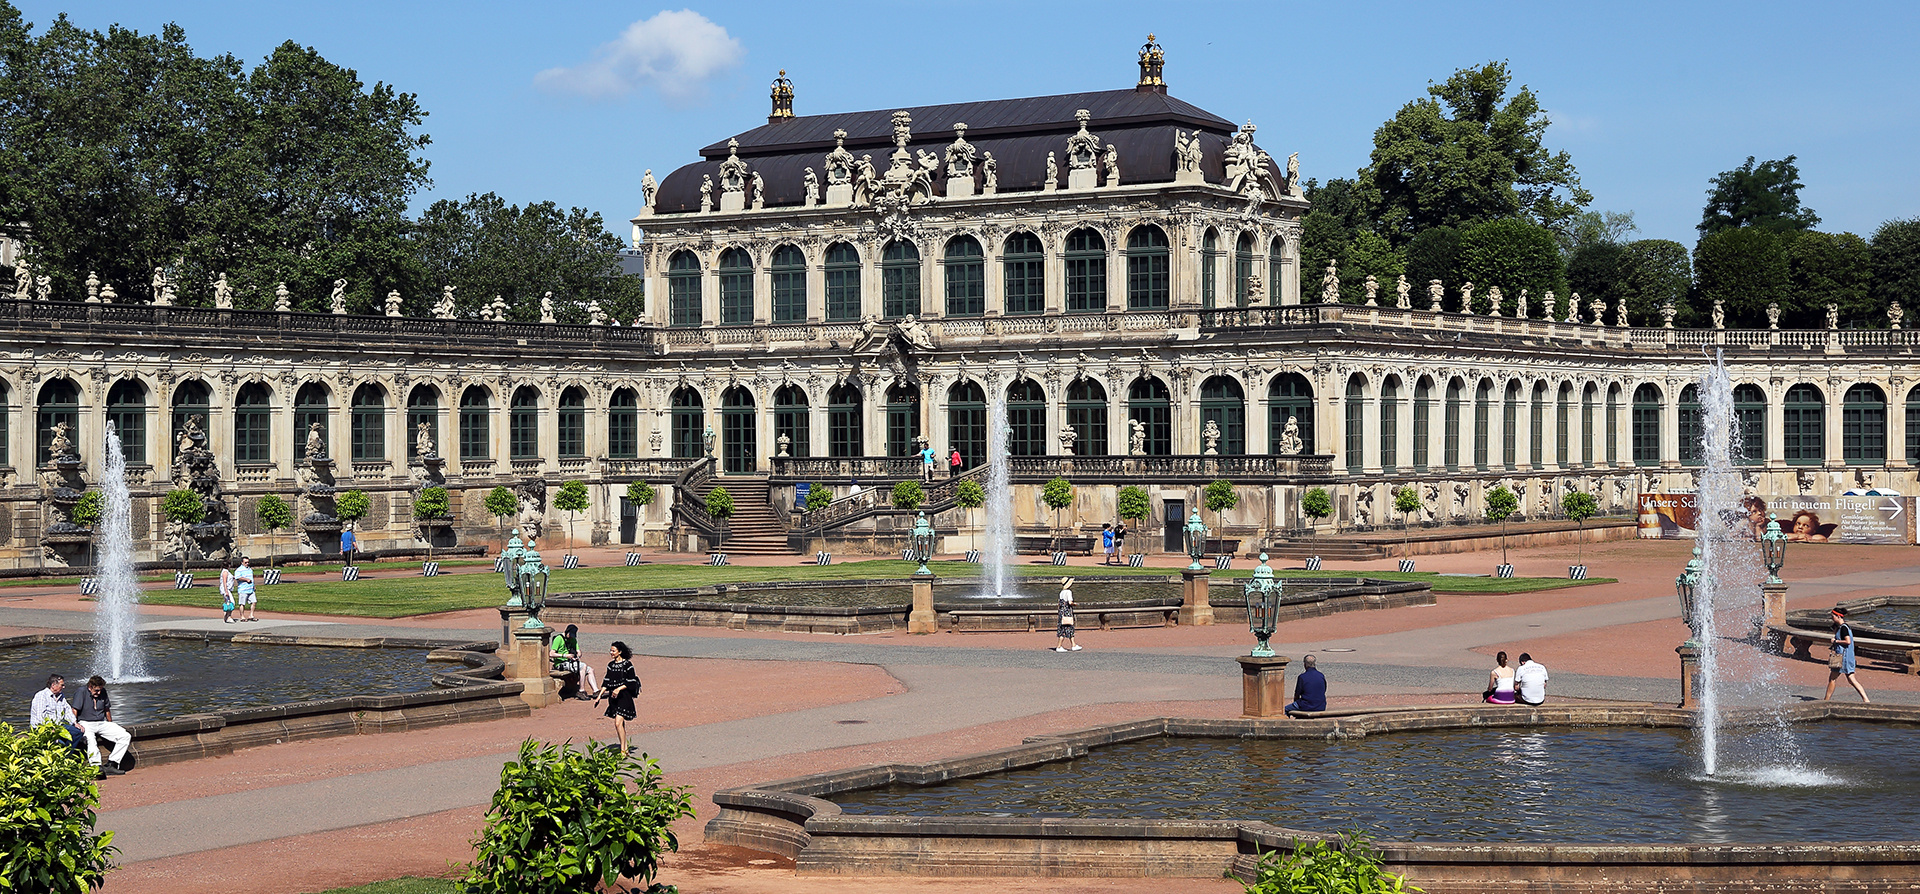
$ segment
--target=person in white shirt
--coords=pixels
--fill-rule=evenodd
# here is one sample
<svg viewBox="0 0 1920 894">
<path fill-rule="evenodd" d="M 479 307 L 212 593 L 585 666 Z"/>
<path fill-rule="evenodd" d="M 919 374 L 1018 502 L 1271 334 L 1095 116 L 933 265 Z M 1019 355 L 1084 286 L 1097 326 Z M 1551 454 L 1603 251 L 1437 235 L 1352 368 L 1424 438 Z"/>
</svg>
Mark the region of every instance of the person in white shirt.
<svg viewBox="0 0 1920 894">
<path fill-rule="evenodd" d="M 83 730 L 88 760 L 97 767 L 101 767 L 105 775 L 124 775 L 123 761 L 131 742 L 131 733 L 113 720 L 111 702 L 104 679 L 96 674 L 88 680 L 85 688 L 76 694 L 74 709 L 79 727 Z M 103 767 L 97 738 L 105 738 L 114 746 Z"/>
<path fill-rule="evenodd" d="M 1522 653 L 1519 657 L 1519 664 L 1514 673 L 1514 680 L 1520 703 L 1532 706 L 1538 706 L 1544 703 L 1546 692 L 1545 685 L 1549 679 L 1547 669 L 1542 665 L 1533 661 L 1529 653 Z"/>
<path fill-rule="evenodd" d="M 58 674 L 51 674 L 48 679 L 47 687 L 34 695 L 31 706 L 29 722 L 31 726 L 38 726 L 43 723 L 57 723 L 67 730 L 69 747 L 77 754 L 84 753 L 84 733 L 77 725 L 74 710 L 64 695 L 65 678 Z"/>
</svg>

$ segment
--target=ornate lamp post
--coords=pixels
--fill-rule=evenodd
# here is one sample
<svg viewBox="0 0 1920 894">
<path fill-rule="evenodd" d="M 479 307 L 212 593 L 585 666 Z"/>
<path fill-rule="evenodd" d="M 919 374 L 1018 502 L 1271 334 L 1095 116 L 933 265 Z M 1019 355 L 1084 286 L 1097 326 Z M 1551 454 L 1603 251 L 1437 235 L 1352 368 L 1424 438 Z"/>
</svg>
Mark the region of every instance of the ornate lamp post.
<svg viewBox="0 0 1920 894">
<path fill-rule="evenodd" d="M 919 512 L 914 526 L 910 534 L 910 548 L 920 564 L 914 575 L 932 575 L 927 565 L 934 545 L 935 533 L 924 511 Z"/>
<path fill-rule="evenodd" d="M 930 634 L 938 631 L 937 617 L 932 600 L 934 576 L 927 564 L 935 539 L 935 533 L 924 511 L 920 511 L 909 537 L 909 550 L 920 563 L 911 581 L 911 604 L 907 628 L 908 634 Z"/>
<path fill-rule="evenodd" d="M 502 569 L 506 587 L 510 590 L 510 597 L 505 605 L 518 607 L 524 604 L 520 591 L 518 572 L 524 553 L 519 529 L 515 527 L 508 542 L 500 554 L 504 561 Z"/>
<path fill-rule="evenodd" d="M 1785 603 L 1787 586 L 1779 576 L 1779 571 L 1784 565 L 1784 556 L 1788 538 L 1781 529 L 1776 516 L 1770 513 L 1768 524 L 1761 538 L 1763 561 L 1768 572 L 1768 576 L 1761 586 L 1763 598 L 1763 613 L 1757 624 L 1756 637 L 1765 639 L 1768 625 L 1785 625 Z"/>
<path fill-rule="evenodd" d="M 517 570 L 519 590 L 529 610 L 529 617 L 522 627 L 529 629 L 536 629 L 544 626 L 537 615 L 543 608 L 550 581 L 550 569 L 542 563 L 540 554 L 530 541 L 523 553 L 522 563 Z"/>
<path fill-rule="evenodd" d="M 1274 654 L 1268 642 L 1275 631 L 1277 610 L 1282 590 L 1282 582 L 1276 579 L 1268 563 L 1268 556 L 1264 552 L 1260 556 L 1260 563 L 1244 585 L 1245 602 L 1250 630 L 1258 642 L 1249 654 L 1254 657 L 1270 657 Z"/>
<path fill-rule="evenodd" d="M 1694 547 L 1692 556 L 1682 573 L 1675 578 L 1676 592 L 1679 600 L 1683 618 L 1690 631 L 1689 643 L 1697 645 L 1700 633 L 1699 626 L 1699 608 L 1696 604 L 1697 590 L 1703 568 L 1700 548 Z"/>
<path fill-rule="evenodd" d="M 1210 531 L 1204 523 L 1198 510 L 1195 510 L 1184 529 L 1187 552 L 1191 560 L 1188 571 L 1202 571 L 1201 559 L 1205 556 L 1206 539 Z"/>
</svg>

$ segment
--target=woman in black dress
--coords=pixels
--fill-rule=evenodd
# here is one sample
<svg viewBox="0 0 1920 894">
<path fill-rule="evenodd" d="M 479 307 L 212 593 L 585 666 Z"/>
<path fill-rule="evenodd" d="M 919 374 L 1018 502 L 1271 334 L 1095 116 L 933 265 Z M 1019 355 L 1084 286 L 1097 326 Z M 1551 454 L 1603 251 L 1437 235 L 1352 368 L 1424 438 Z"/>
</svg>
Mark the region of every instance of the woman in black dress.
<svg viewBox="0 0 1920 894">
<path fill-rule="evenodd" d="M 634 699 L 642 687 L 631 663 L 631 649 L 624 642 L 614 641 L 609 648 L 610 661 L 602 678 L 602 685 L 596 698 L 606 698 L 609 704 L 604 715 L 613 720 L 622 752 L 630 753 L 634 750 L 627 742 L 626 723 L 636 717 Z"/>
</svg>

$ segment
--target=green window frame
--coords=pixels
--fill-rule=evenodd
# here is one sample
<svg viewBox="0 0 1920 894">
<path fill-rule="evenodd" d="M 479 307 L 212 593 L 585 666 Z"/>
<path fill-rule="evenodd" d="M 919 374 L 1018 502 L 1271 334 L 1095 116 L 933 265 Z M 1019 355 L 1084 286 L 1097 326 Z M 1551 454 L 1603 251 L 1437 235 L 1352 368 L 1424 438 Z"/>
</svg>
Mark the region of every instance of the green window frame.
<svg viewBox="0 0 1920 894">
<path fill-rule="evenodd" d="M 562 391 L 556 411 L 556 452 L 558 457 L 579 458 L 586 456 L 586 395 L 584 389 L 574 386 Z"/>
<path fill-rule="evenodd" d="M 1003 280 L 1004 312 L 1008 314 L 1040 314 L 1045 308 L 1044 266 L 1045 262 L 1043 244 L 1032 233 L 1020 232 L 1012 235 L 1006 241 L 1002 262 Z"/>
<path fill-rule="evenodd" d="M 463 464 L 491 459 L 491 396 L 487 390 L 479 386 L 470 386 L 462 392 L 459 404 L 458 431 L 460 458 Z"/>
<path fill-rule="evenodd" d="M 1520 420 L 1519 410 L 1521 387 L 1518 382 L 1509 382 L 1505 390 L 1502 414 L 1503 434 L 1502 443 L 1505 466 L 1510 469 L 1517 469 L 1520 464 L 1518 449 L 1518 436 Z"/>
<path fill-rule="evenodd" d="M 807 276 L 805 255 L 799 247 L 792 245 L 782 245 L 773 252 L 769 269 L 772 304 L 772 323 L 792 323 L 805 322 L 808 314 Z"/>
<path fill-rule="evenodd" d="M 440 439 L 439 410 L 440 394 L 433 385 L 419 385 L 412 389 L 407 398 L 406 419 L 406 432 L 408 436 L 404 438 L 409 459 L 418 458 L 417 432 L 421 423 L 428 425 L 428 437 L 435 443 L 436 451 L 444 449 Z"/>
<path fill-rule="evenodd" d="M 1589 383 L 1582 391 L 1581 420 L 1584 441 L 1582 457 L 1583 463 L 1590 466 L 1597 463 L 1599 455 L 1595 448 L 1598 438 L 1596 406 L 1598 395 L 1597 387 Z"/>
<path fill-rule="evenodd" d="M 1080 228 L 1068 233 L 1065 248 L 1065 276 L 1066 282 L 1065 311 L 1071 313 L 1089 313 L 1104 312 L 1107 308 L 1107 247 L 1103 238 L 1092 228 Z"/>
<path fill-rule="evenodd" d="M 614 391 L 610 397 L 608 415 L 608 457 L 615 459 L 637 459 L 639 450 L 637 395 L 633 389 L 621 388 Z"/>
<path fill-rule="evenodd" d="M 698 257 L 690 251 L 678 251 L 669 258 L 667 278 L 668 325 L 674 327 L 697 327 L 703 323 L 701 271 Z"/>
<path fill-rule="evenodd" d="M 1605 411 L 1605 459 L 1609 466 L 1618 466 L 1618 448 L 1620 440 L 1618 434 L 1621 389 L 1617 385 L 1610 387 L 1606 400 Z"/>
<path fill-rule="evenodd" d="M 1679 459 L 1681 466 L 1696 467 L 1703 465 L 1704 451 L 1702 442 L 1704 435 L 1704 416 L 1697 385 L 1689 384 L 1681 390 L 1677 403 L 1677 431 Z"/>
<path fill-rule="evenodd" d="M 1208 230 L 1203 236 L 1200 256 L 1201 264 L 1201 291 L 1202 307 L 1210 309 L 1217 306 L 1217 283 L 1218 269 L 1221 253 L 1218 247 L 1218 237 L 1214 231 Z"/>
<path fill-rule="evenodd" d="M 1571 385 L 1563 385 L 1556 394 L 1555 410 L 1556 416 L 1555 430 L 1556 434 L 1556 465 L 1562 469 L 1570 468 L 1570 435 L 1572 392 Z"/>
<path fill-rule="evenodd" d="M 1214 421 L 1221 433 L 1217 447 L 1218 455 L 1244 455 L 1246 451 L 1246 407 L 1244 393 L 1238 382 L 1228 376 L 1216 375 L 1203 382 L 1200 391 L 1201 430 L 1203 434 L 1207 421 Z M 1202 435 L 1196 452 L 1203 452 L 1206 446 Z"/>
<path fill-rule="evenodd" d="M 1916 386 L 1906 395 L 1905 417 L 1906 421 L 1905 442 L 1907 461 L 1909 465 L 1920 465 L 1920 386 Z"/>
<path fill-rule="evenodd" d="M 148 411 L 145 386 L 136 380 L 122 380 L 114 385 L 108 393 L 106 410 L 107 422 L 112 424 L 121 443 L 121 453 L 126 466 L 146 465 L 146 432 Z M 4 414 L 4 404 L 0 402 L 0 415 Z"/>
<path fill-rule="evenodd" d="M 80 426 L 79 401 L 80 389 L 70 378 L 55 378 L 41 388 L 37 408 L 37 455 L 42 465 L 56 459 L 51 454 L 53 426 L 64 422 L 68 427 L 67 436 L 78 451 L 78 445 L 84 443 Z"/>
<path fill-rule="evenodd" d="M 825 320 L 831 322 L 860 320 L 863 301 L 861 263 L 857 249 L 844 241 L 829 246 L 826 251 L 824 269 L 825 291 Z"/>
<path fill-rule="evenodd" d="M 1547 393 L 1545 383 L 1536 383 L 1532 393 L 1529 422 L 1530 430 L 1530 441 L 1529 460 L 1535 469 L 1544 468 L 1546 464 L 1544 434 L 1547 409 Z"/>
<path fill-rule="evenodd" d="M 949 446 L 960 450 L 964 458 L 968 457 L 979 458 L 988 456 L 987 408 L 984 391 L 979 384 L 970 380 L 963 380 L 954 384 L 948 391 Z"/>
<path fill-rule="evenodd" d="M 1349 379 L 1346 391 L 1344 412 L 1346 465 L 1349 473 L 1358 474 L 1364 470 L 1364 434 L 1365 394 L 1363 381 L 1357 376 Z"/>
<path fill-rule="evenodd" d="M 1663 408 L 1663 398 L 1657 386 L 1647 383 L 1639 386 L 1635 389 L 1631 411 L 1631 436 L 1633 462 L 1637 466 L 1658 466 L 1661 460 L 1661 415 Z"/>
<path fill-rule="evenodd" d="M 755 322 L 754 299 L 754 275 L 752 258 L 744 249 L 731 248 L 721 254 L 717 268 L 721 325 L 747 325 Z"/>
<path fill-rule="evenodd" d="M 850 384 L 844 384 L 831 390 L 828 395 L 827 429 L 828 437 L 828 456 L 834 458 L 848 458 L 864 456 L 862 395 L 858 388 Z"/>
<path fill-rule="evenodd" d="M 1379 437 L 1378 449 L 1379 465 L 1383 473 L 1394 473 L 1398 471 L 1398 412 L 1400 385 L 1398 380 L 1390 378 L 1383 383 L 1379 405 L 1378 423 Z"/>
<path fill-rule="evenodd" d="M 353 462 L 377 462 L 387 460 L 385 437 L 386 397 L 384 389 L 377 385 L 369 383 L 357 387 L 350 401 L 350 455 Z"/>
<path fill-rule="evenodd" d="M 1073 380 L 1067 387 L 1065 407 L 1068 423 L 1078 435 L 1072 446 L 1075 456 L 1109 456 L 1108 402 L 1104 389 L 1093 378 L 1083 377 Z"/>
<path fill-rule="evenodd" d="M 810 457 L 810 408 L 804 391 L 797 385 L 788 385 L 777 389 L 773 397 L 773 413 L 775 449 L 777 455 L 779 437 L 784 435 L 788 438 L 787 455 L 794 457 Z"/>
<path fill-rule="evenodd" d="M 1491 381 L 1483 380 L 1476 389 L 1474 404 L 1474 420 L 1473 459 L 1475 470 L 1486 472 L 1489 468 L 1490 433 L 1492 394 L 1493 387 Z"/>
<path fill-rule="evenodd" d="M 1782 410 L 1783 434 L 1783 460 L 1790 465 L 1819 465 L 1825 461 L 1824 436 L 1824 404 L 1823 397 L 1817 387 L 1805 382 L 1789 388 L 1783 400 Z"/>
<path fill-rule="evenodd" d="M 984 253 L 977 239 L 970 236 L 958 236 L 948 241 L 942 261 L 945 281 L 945 315 L 949 317 L 981 316 L 986 311 L 985 296 Z"/>
<path fill-rule="evenodd" d="M 1269 437 L 1269 453 L 1278 456 L 1289 416 L 1296 420 L 1303 454 L 1316 454 L 1314 435 L 1314 399 L 1311 386 L 1303 375 L 1295 373 L 1282 373 L 1270 382 L 1268 391 Z"/>
<path fill-rule="evenodd" d="M 1443 426 L 1443 462 L 1445 470 L 1451 472 L 1458 471 L 1460 466 L 1460 430 L 1464 399 L 1464 384 L 1458 380 L 1452 380 L 1446 389 Z"/>
<path fill-rule="evenodd" d="M 1144 455 L 1155 456 L 1173 455 L 1170 393 L 1160 380 L 1149 377 L 1134 380 L 1129 387 L 1127 410 L 1130 430 L 1133 421 L 1140 422 L 1146 435 L 1143 445 Z"/>
<path fill-rule="evenodd" d="M 299 388 L 294 397 L 292 442 L 298 456 L 304 457 L 308 433 L 312 424 L 318 422 L 323 445 L 331 445 L 331 395 L 326 387 L 317 382 L 309 382 Z M 178 396 L 176 399 L 174 428 L 176 442 L 184 417 L 181 412 Z"/>
<path fill-rule="evenodd" d="M 1740 438 L 1737 462 L 1742 465 L 1761 464 L 1765 462 L 1766 446 L 1765 438 L 1767 411 L 1767 397 L 1759 386 L 1744 382 L 1733 389 L 1734 410 L 1738 425 L 1736 431 Z"/>
<path fill-rule="evenodd" d="M 1159 227 L 1149 224 L 1135 227 L 1129 234 L 1126 252 L 1127 276 L 1127 305 L 1129 310 L 1147 310 L 1164 309 L 1170 306 L 1171 283 L 1170 270 L 1170 244 L 1166 235 Z"/>
<path fill-rule="evenodd" d="M 233 440 L 234 462 L 246 464 L 264 464 L 272 461 L 270 430 L 271 421 L 270 396 L 266 386 L 259 383 L 250 383 L 241 387 L 236 394 L 233 412 Z"/>
<path fill-rule="evenodd" d="M 696 459 L 704 456 L 704 405 L 698 393 L 689 387 L 682 387 L 675 390 L 670 398 L 670 434 L 672 457 L 679 459 Z"/>
<path fill-rule="evenodd" d="M 896 319 L 921 312 L 921 295 L 920 291 L 921 269 L 920 253 L 913 244 L 904 240 L 895 240 L 888 243 L 883 250 L 881 264 L 882 316 L 887 319 Z"/>
<path fill-rule="evenodd" d="M 1861 383 L 1852 386 L 1844 393 L 1842 405 L 1842 444 L 1843 462 L 1850 465 L 1883 465 L 1886 461 L 1886 400 L 1884 394 L 1877 386 Z"/>
<path fill-rule="evenodd" d="M 1008 431 L 1007 443 L 1009 456 L 1043 456 L 1047 454 L 1048 428 L 1046 421 L 1045 393 L 1039 384 L 1031 379 L 1022 378 L 1009 384 L 1006 396 Z M 963 457 L 976 454 L 963 450 Z"/>
<path fill-rule="evenodd" d="M 509 407 L 509 460 L 532 460 L 540 458 L 538 431 L 539 427 L 538 392 L 532 386 L 521 386 L 513 392 Z"/>
<path fill-rule="evenodd" d="M 1415 471 L 1421 473 L 1429 472 L 1431 465 L 1430 435 L 1433 389 L 1430 379 L 1422 378 L 1417 382 L 1414 393 L 1412 425 L 1413 429 L 1412 460 Z"/>
<path fill-rule="evenodd" d="M 744 387 L 734 386 L 723 393 L 721 411 L 722 467 L 728 474 L 744 474 L 754 472 L 757 466 L 757 424 L 756 409 L 751 393 Z"/>
<path fill-rule="evenodd" d="M 920 395 L 918 388 L 910 385 L 894 385 L 886 392 L 886 450 L 889 457 L 904 457 L 913 455 L 917 450 L 915 443 L 921 434 Z"/>
<path fill-rule="evenodd" d="M 1234 284 L 1235 306 L 1244 307 L 1248 305 L 1251 297 L 1251 283 L 1256 261 L 1252 234 L 1242 233 L 1237 239 L 1234 256 Z"/>
</svg>

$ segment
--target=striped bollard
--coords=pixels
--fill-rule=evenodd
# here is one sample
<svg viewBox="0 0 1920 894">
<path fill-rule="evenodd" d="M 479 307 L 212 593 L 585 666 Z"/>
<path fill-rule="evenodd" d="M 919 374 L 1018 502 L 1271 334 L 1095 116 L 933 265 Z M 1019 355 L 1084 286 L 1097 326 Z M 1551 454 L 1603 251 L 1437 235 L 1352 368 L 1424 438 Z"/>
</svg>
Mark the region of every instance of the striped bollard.
<svg viewBox="0 0 1920 894">
<path fill-rule="evenodd" d="M 641 557 L 639 553 L 635 552 L 627 552 L 625 555 L 625 565 L 628 567 L 633 567 L 641 564 Z"/>
<path fill-rule="evenodd" d="M 823 550 L 817 552 L 815 561 L 816 565 L 829 565 L 833 562 L 831 554 Z"/>
<path fill-rule="evenodd" d="M 1144 554 L 1132 554 L 1127 557 L 1127 564 L 1131 567 L 1144 567 Z"/>
<path fill-rule="evenodd" d="M 1409 559 L 1400 559 L 1398 563 L 1400 573 L 1413 573 L 1415 570 L 1415 560 Z"/>
<path fill-rule="evenodd" d="M 1586 580 L 1588 577 L 1586 565 L 1577 565 L 1569 566 L 1569 579 L 1576 580 Z"/>
<path fill-rule="evenodd" d="M 1067 563 L 1067 554 L 1063 551 L 1053 551 L 1050 557 L 1052 564 L 1056 566 L 1065 566 Z"/>
<path fill-rule="evenodd" d="M 1496 578 L 1509 579 L 1514 577 L 1514 570 L 1512 564 L 1499 564 L 1496 569 Z"/>
<path fill-rule="evenodd" d="M 80 594 L 84 596 L 90 596 L 97 595 L 100 591 L 101 587 L 100 582 L 97 578 L 83 578 L 80 582 Z"/>
<path fill-rule="evenodd" d="M 431 577 L 440 575 L 440 563 L 435 561 L 424 562 L 422 571 L 423 577 Z"/>
<path fill-rule="evenodd" d="M 563 569 L 575 569 L 579 568 L 579 557 L 576 555 L 566 555 L 563 560 Z"/>
<path fill-rule="evenodd" d="M 194 585 L 193 575 L 192 572 L 183 572 L 176 572 L 175 585 L 174 589 L 191 589 Z"/>
<path fill-rule="evenodd" d="M 342 582 L 350 582 L 358 580 L 359 574 L 357 566 L 343 566 L 342 571 Z"/>
<path fill-rule="evenodd" d="M 281 571 L 276 568 L 271 568 L 262 570 L 260 584 L 264 586 L 269 586 L 277 584 L 280 582 Z"/>
<path fill-rule="evenodd" d="M 965 555 L 965 562 L 976 564 L 981 564 L 981 555 L 979 549 L 968 549 Z"/>
<path fill-rule="evenodd" d="M 728 564 L 727 556 L 723 553 L 714 553 L 709 556 L 708 564 L 712 566 L 724 566 Z"/>
<path fill-rule="evenodd" d="M 1307 558 L 1305 564 L 1305 570 L 1312 571 L 1321 571 L 1322 558 L 1316 555 Z"/>
<path fill-rule="evenodd" d="M 1232 556 L 1224 554 L 1216 557 L 1214 566 L 1216 570 L 1226 570 L 1231 568 Z"/>
<path fill-rule="evenodd" d="M 506 572 L 508 559 L 505 555 L 501 555 L 496 558 L 493 571 L 496 573 L 502 573 Z"/>
</svg>

